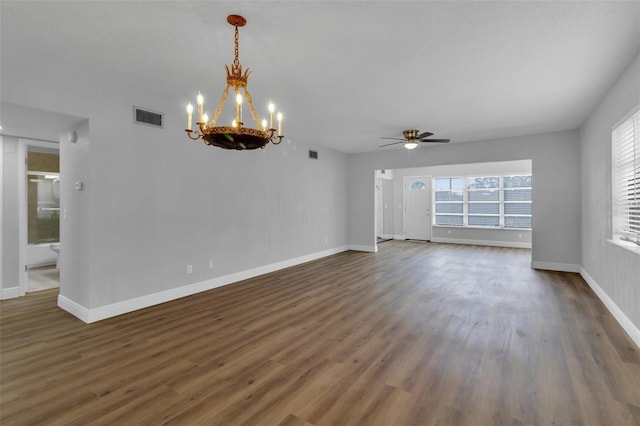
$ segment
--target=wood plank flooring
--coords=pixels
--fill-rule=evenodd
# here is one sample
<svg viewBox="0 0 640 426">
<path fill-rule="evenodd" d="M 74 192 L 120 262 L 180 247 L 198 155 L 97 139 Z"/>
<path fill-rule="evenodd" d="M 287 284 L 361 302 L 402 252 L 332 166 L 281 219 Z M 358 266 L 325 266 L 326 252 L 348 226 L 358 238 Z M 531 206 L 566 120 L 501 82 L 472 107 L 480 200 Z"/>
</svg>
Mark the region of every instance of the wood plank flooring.
<svg viewBox="0 0 640 426">
<path fill-rule="evenodd" d="M 640 352 L 578 274 L 531 270 L 529 250 L 392 241 L 381 244 L 379 253 L 347 252 L 87 326 L 56 306 L 57 290 L 47 290 L 0 303 L 0 425 L 13 425 L 447 425 L 640 425 Z"/>
</svg>

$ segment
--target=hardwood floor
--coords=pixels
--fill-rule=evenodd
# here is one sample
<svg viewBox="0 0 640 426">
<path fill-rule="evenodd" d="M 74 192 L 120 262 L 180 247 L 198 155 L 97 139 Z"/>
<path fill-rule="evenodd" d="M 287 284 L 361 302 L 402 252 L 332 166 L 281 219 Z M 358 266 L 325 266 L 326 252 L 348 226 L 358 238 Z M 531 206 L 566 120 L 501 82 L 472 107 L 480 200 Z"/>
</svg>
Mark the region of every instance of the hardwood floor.
<svg viewBox="0 0 640 426">
<path fill-rule="evenodd" d="M 3 426 L 36 424 L 183 425 L 503 425 L 640 425 L 640 352 L 578 274 L 531 270 L 529 250 L 391 241 L 381 245 L 378 253 L 347 252 L 87 326 L 55 306 L 57 290 L 46 290 L 1 303 L 0 422 Z"/>
</svg>

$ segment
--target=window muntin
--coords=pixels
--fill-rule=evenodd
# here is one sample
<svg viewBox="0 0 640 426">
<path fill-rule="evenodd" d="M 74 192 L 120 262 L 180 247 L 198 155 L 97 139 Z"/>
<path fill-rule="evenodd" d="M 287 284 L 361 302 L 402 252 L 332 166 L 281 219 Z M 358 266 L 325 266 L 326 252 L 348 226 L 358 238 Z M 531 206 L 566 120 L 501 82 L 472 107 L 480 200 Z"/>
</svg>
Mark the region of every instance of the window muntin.
<svg viewBox="0 0 640 426">
<path fill-rule="evenodd" d="M 434 179 L 434 201 L 435 207 L 434 224 L 448 226 L 531 229 L 532 225 L 532 175 L 496 175 L 490 176 L 444 177 Z"/>
<path fill-rule="evenodd" d="M 613 150 L 613 229 L 614 237 L 640 245 L 640 110 L 638 110 L 616 127 L 612 132 Z"/>
</svg>

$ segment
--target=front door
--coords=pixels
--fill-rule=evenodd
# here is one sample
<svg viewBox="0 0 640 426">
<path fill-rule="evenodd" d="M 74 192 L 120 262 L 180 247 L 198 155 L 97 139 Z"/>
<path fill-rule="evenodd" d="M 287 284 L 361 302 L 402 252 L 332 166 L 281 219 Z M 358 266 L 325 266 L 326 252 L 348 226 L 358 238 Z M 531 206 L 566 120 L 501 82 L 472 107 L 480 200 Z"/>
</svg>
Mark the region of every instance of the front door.
<svg viewBox="0 0 640 426">
<path fill-rule="evenodd" d="M 424 240 L 431 241 L 431 177 L 408 177 L 404 179 L 405 226 L 405 238 L 409 239 Z"/>
</svg>

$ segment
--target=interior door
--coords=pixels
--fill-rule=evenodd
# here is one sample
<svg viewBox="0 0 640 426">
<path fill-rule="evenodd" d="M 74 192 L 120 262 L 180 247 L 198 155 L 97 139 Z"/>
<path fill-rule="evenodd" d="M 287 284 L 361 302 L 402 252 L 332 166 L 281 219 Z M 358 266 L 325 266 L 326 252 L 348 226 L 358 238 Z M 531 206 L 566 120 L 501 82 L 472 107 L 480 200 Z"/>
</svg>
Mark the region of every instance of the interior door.
<svg viewBox="0 0 640 426">
<path fill-rule="evenodd" d="M 422 177 L 408 177 L 404 179 L 405 228 L 405 238 L 409 239 L 424 240 L 431 241 L 431 178 L 427 176 Z"/>
<path fill-rule="evenodd" d="M 382 180 L 380 177 L 376 177 L 375 182 L 375 197 L 376 219 L 376 234 L 377 238 L 382 238 L 383 234 L 384 213 L 383 208 L 383 197 Z"/>
</svg>

